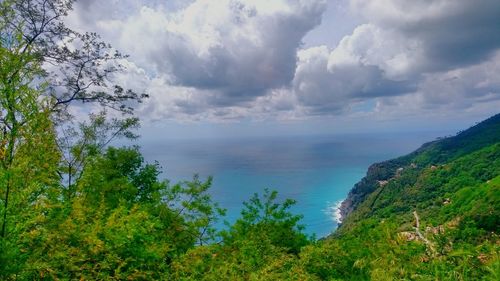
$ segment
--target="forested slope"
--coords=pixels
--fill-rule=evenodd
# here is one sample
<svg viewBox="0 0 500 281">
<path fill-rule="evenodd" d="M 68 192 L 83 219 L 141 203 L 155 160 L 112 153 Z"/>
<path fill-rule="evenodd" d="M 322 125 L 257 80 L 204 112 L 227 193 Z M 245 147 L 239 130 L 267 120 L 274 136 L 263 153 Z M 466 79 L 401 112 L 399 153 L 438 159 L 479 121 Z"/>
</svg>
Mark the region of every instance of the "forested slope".
<svg viewBox="0 0 500 281">
<path fill-rule="evenodd" d="M 350 192 L 341 207 L 341 213 L 343 217 L 347 217 L 349 213 L 365 200 L 367 196 L 377 188 L 381 182 L 387 181 L 395 176 L 399 170 L 409 167 L 420 169 L 428 166 L 441 164 L 466 154 L 496 143 L 500 142 L 500 114 L 498 114 L 464 131 L 459 132 L 456 136 L 440 139 L 425 144 L 415 151 L 405 156 L 371 165 L 368 170 L 367 175 L 358 183 L 354 187 Z"/>
</svg>

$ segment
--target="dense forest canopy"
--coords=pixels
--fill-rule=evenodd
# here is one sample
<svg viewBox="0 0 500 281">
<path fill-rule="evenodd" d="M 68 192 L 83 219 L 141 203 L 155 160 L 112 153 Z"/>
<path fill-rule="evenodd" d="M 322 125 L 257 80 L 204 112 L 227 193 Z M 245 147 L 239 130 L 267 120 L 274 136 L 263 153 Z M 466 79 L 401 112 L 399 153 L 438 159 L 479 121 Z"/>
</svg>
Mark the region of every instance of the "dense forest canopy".
<svg viewBox="0 0 500 281">
<path fill-rule="evenodd" d="M 113 147 L 108 144 L 117 137 L 135 138 L 134 130 L 140 121 L 133 114 L 133 103 L 148 97 L 116 85 L 111 74 L 123 70 L 119 60 L 124 57 L 93 33 L 80 34 L 64 26 L 64 18 L 72 7 L 72 0 L 7 0 L 0 3 L 0 255 L 0 280 L 500 280 L 500 114 L 454 137 L 433 142 L 407 156 L 372 166 L 366 177 L 352 192 L 353 201 L 340 229 L 327 238 L 318 241 L 302 233 L 301 216 L 290 212 L 293 200 L 278 201 L 276 192 L 267 190 L 261 195 L 256 194 L 245 203 L 240 218 L 222 232 L 213 226 L 223 218 L 224 212 L 207 194 L 213 180 L 196 177 L 189 181 L 174 183 L 161 179 L 159 164 L 145 162 L 137 146 Z M 80 121 L 68 111 L 68 106 L 83 106 L 87 103 L 99 104 L 102 110 Z"/>
</svg>

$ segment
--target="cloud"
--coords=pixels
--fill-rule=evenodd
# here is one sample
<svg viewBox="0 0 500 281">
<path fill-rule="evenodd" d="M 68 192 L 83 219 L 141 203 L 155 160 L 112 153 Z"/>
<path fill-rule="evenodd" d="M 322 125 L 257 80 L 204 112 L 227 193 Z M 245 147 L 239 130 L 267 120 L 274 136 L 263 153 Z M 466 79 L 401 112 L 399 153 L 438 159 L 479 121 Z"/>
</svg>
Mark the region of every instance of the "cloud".
<svg viewBox="0 0 500 281">
<path fill-rule="evenodd" d="M 444 72 L 426 75 L 420 85 L 419 90 L 416 95 L 420 96 L 425 106 L 430 108 L 437 107 L 444 105 L 459 108 L 466 108 L 471 107 L 475 104 L 487 102 L 498 102 L 500 99 L 500 68 L 500 50 L 493 55 L 492 59 L 479 64 Z"/>
<path fill-rule="evenodd" d="M 374 112 L 378 115 L 387 117 L 408 116 L 426 116 L 447 115 L 454 112 L 458 116 L 471 115 L 482 115 L 476 119 L 483 118 L 498 113 L 498 108 L 500 108 L 500 78 L 497 73 L 500 73 L 500 50 L 493 54 L 492 59 L 479 64 L 453 70 L 425 75 L 420 84 L 417 92 L 391 98 L 384 98 L 378 99 Z"/>
<path fill-rule="evenodd" d="M 419 105 L 421 109 L 441 107 L 452 108 L 468 108 L 483 100 L 498 100 L 499 91 L 496 83 L 500 64 L 498 53 L 500 46 L 500 2 L 483 0 L 477 1 L 438 0 L 434 1 L 376 0 L 351 0 L 351 7 L 358 13 L 364 16 L 368 23 L 358 26 L 351 35 L 345 36 L 335 48 L 313 47 L 299 52 L 299 61 L 293 82 L 295 94 L 301 104 L 309 108 L 309 112 L 323 114 L 345 114 L 355 103 L 372 99 L 380 100 L 379 104 L 404 104 L 410 100 L 409 108 Z"/>
<path fill-rule="evenodd" d="M 288 85 L 293 78 L 296 65 L 296 53 L 302 38 L 307 32 L 319 23 L 323 7 L 322 2 L 314 1 L 302 1 L 274 2 L 276 6 L 263 4 L 257 0 L 252 6 L 251 1 L 216 1 L 196 1 L 179 15 L 180 19 L 171 25 L 168 31 L 171 42 L 167 43 L 156 54 L 159 69 L 172 75 L 174 84 L 201 89 L 214 90 L 218 93 L 213 101 L 214 106 L 226 106 L 250 100 L 257 96 L 263 96 L 268 90 Z"/>
<path fill-rule="evenodd" d="M 320 24 L 327 5 L 325 0 L 222 0 L 158 1 L 115 0 L 111 1 L 80 1 L 67 22 L 79 29 L 97 31 L 119 49 L 131 55 L 127 65 L 130 71 L 119 78 L 126 86 L 146 92 L 152 97 L 138 108 L 140 114 L 151 120 L 173 119 L 183 121 L 212 120 L 223 121 L 249 118 L 258 119 L 296 119 L 330 115 L 375 114 L 401 116 L 437 110 L 483 110 L 486 103 L 499 105 L 500 41 L 500 2 L 496 0 L 350 0 L 350 8 L 365 23 L 358 26 L 335 46 L 318 46 L 303 48 L 303 37 Z M 343 27 L 330 26 L 321 30 Z"/>
<path fill-rule="evenodd" d="M 169 13 L 160 7 L 150 7 L 143 4 L 134 15 L 122 20 L 119 16 L 108 19 L 102 18 L 96 21 L 96 27 L 113 38 L 124 51 L 130 53 L 140 66 L 146 68 L 168 78 L 168 83 L 175 86 L 196 88 L 211 93 L 211 105 L 219 107 L 229 106 L 246 102 L 266 94 L 270 90 L 288 85 L 293 78 L 296 66 L 296 54 L 306 33 L 319 24 L 325 7 L 325 0 L 281 0 L 271 1 L 229 0 L 212 1 L 208 0 L 199 0 L 174 13 Z M 86 9 L 97 9 L 108 10 L 102 2 L 89 3 Z M 135 5 L 126 4 L 120 9 L 129 9 Z"/>
<path fill-rule="evenodd" d="M 351 103 L 360 100 L 378 97 L 399 95 L 415 90 L 415 84 L 405 80 L 392 79 L 392 76 L 397 76 L 386 70 L 395 64 L 382 58 L 372 61 L 366 59 L 367 51 L 378 43 L 373 40 L 379 39 L 371 35 L 372 26 L 366 25 L 357 28 L 352 36 L 344 38 L 337 48 L 331 51 L 325 46 L 310 48 L 299 52 L 299 62 L 293 83 L 294 91 L 302 105 L 309 107 L 312 113 L 318 114 L 341 113 L 348 109 Z M 361 44 L 355 44 L 362 40 Z M 398 64 L 396 68 L 402 68 Z M 369 36 L 365 36 L 368 31 Z"/>
<path fill-rule="evenodd" d="M 415 40 L 419 42 L 423 52 L 427 70 L 432 71 L 446 70 L 469 65 L 488 59 L 500 46 L 500 38 L 499 34 L 500 26 L 500 2 L 496 0 L 479 0 L 475 1 L 461 0 L 423 0 L 419 1 L 409 0 L 351 0 L 352 8 L 372 23 L 384 29 L 393 30 L 408 40 Z"/>
</svg>

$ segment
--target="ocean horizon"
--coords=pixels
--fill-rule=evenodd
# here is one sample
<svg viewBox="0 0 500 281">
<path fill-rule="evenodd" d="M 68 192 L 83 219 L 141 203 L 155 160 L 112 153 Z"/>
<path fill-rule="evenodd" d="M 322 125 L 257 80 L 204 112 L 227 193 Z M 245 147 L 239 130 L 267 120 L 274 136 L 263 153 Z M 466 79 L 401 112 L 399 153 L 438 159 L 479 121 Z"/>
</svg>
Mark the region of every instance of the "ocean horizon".
<svg viewBox="0 0 500 281">
<path fill-rule="evenodd" d="M 326 236 L 336 229 L 340 219 L 338 208 L 351 189 L 365 174 L 371 164 L 404 155 L 416 149 L 425 142 L 433 140 L 440 135 L 435 132 L 421 133 L 396 133 L 322 136 L 257 137 L 253 138 L 141 140 L 141 149 L 147 162 L 158 161 L 164 173 L 159 177 L 168 179 L 173 183 L 191 179 L 196 173 L 202 181 L 212 175 L 213 183 L 209 191 L 214 202 L 218 202 L 220 206 L 227 209 L 226 215 L 216 227 L 224 229 L 223 221 L 234 222 L 239 216 L 244 203 L 255 193 L 262 194 L 266 188 L 278 191 L 279 201 L 288 198 L 298 201 L 291 211 L 304 216 L 300 223 L 305 226 L 305 232 L 318 238 Z"/>
</svg>

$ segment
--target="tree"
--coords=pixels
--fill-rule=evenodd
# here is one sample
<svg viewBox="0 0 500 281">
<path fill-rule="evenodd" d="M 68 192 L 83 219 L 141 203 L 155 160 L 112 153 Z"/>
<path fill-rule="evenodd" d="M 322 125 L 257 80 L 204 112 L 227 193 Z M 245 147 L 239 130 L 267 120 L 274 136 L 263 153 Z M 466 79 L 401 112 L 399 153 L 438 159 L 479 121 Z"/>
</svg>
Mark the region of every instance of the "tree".
<svg viewBox="0 0 500 281">
<path fill-rule="evenodd" d="M 27 279 L 33 279 L 37 276 L 46 276 L 53 279 L 65 278 L 74 279 L 162 279 L 173 261 L 200 242 L 208 241 L 207 233 L 216 219 L 216 206 L 212 204 L 205 192 L 211 181 L 203 182 L 196 180 L 171 186 L 168 181 L 162 181 L 158 179 L 160 173 L 158 164 L 146 164 L 137 147 L 123 148 L 110 147 L 103 152 L 90 156 L 79 180 L 75 181 L 75 191 L 72 196 L 64 201 L 60 209 L 56 208 L 47 211 L 51 222 L 37 232 L 37 239 L 33 239 L 27 251 L 29 257 L 26 263 L 31 268 L 18 271 Z"/>
<path fill-rule="evenodd" d="M 123 103 L 130 100 L 139 101 L 147 96 L 123 88 L 113 83 L 113 74 L 124 69 L 120 61 L 126 57 L 101 40 L 97 33 L 88 33 L 82 34 L 68 28 L 64 23 L 64 18 L 72 8 L 74 0 L 22 0 L 18 1 L 6 0 L 1 3 L 2 24 L 0 24 L 2 37 L 8 37 L 17 34 L 21 53 L 29 55 L 43 68 L 43 72 L 39 74 L 48 85 L 46 95 L 52 97 L 52 110 L 61 113 L 67 113 L 65 110 L 70 103 L 77 102 L 97 102 L 104 106 L 128 113 L 132 112 L 132 107 Z"/>
<path fill-rule="evenodd" d="M 195 175 L 191 181 L 185 181 L 175 185 L 170 189 L 166 189 L 163 194 L 164 201 L 170 208 L 175 210 L 178 216 L 183 217 L 188 227 L 188 231 L 195 240 L 197 245 L 201 246 L 208 243 L 216 241 L 219 235 L 216 228 L 214 226 L 222 216 L 226 213 L 226 209 L 220 208 L 218 204 L 213 202 L 210 196 L 207 192 L 212 184 L 212 178 L 210 177 L 204 182 L 200 180 L 198 175 Z"/>
<path fill-rule="evenodd" d="M 118 62 L 125 57 L 100 40 L 94 33 L 80 34 L 64 26 L 63 19 L 71 8 L 73 1 L 57 0 L 26 0 L 14 1 L 0 1 L 0 204 L 0 228 L 0 270 L 2 279 L 8 279 L 11 272 L 16 272 L 25 265 L 27 247 L 31 231 L 44 229 L 51 206 L 59 204 L 62 189 L 58 181 L 80 175 L 86 157 L 94 150 L 102 149 L 116 136 L 131 136 L 129 130 L 139 124 L 136 118 L 127 118 L 108 121 L 103 114 L 91 117 L 90 125 L 82 123 L 79 140 L 65 146 L 55 132 L 67 130 L 72 119 L 67 110 L 68 105 L 75 102 L 96 102 L 108 108 L 130 115 L 132 108 L 124 102 L 146 97 L 112 84 L 112 74 L 123 69 Z M 71 155 L 78 160 L 61 161 L 61 155 Z M 70 179 L 67 187 L 73 186 Z M 77 169 L 71 167 L 76 163 Z"/>
<path fill-rule="evenodd" d="M 0 33 L 5 42 L 10 43 L 8 38 L 15 38 L 15 44 L 4 44 L 5 50 L 28 58 L 38 66 L 31 83 L 45 86 L 39 89 L 46 98 L 59 134 L 58 143 L 63 157 L 59 173 L 67 188 L 74 182 L 74 176 L 78 177 L 87 155 L 85 144 L 97 142 L 88 133 L 89 126 L 94 126 L 94 135 L 106 133 L 108 139 L 100 144 L 106 144 L 115 137 L 130 136 L 129 130 L 138 126 L 138 118 L 131 117 L 134 101 L 139 102 L 148 96 L 125 89 L 113 81 L 114 74 L 125 69 L 121 63 L 126 57 L 101 40 L 97 33 L 79 33 L 67 27 L 64 23 L 64 18 L 73 7 L 74 0 L 25 0 L 17 1 L 7 0 L 0 3 Z M 105 119 L 105 114 L 99 113 L 97 118 L 91 115 L 90 125 L 75 121 L 67 110 L 69 105 L 77 103 L 84 104 L 90 102 L 97 103 L 101 106 L 125 114 L 119 119 L 115 118 L 111 120 Z M 13 73 L 21 70 L 12 69 Z"/>
<path fill-rule="evenodd" d="M 22 234 L 28 231 L 37 215 L 31 211 L 45 201 L 58 179 L 56 172 L 59 156 L 55 143 L 55 131 L 52 123 L 49 103 L 42 95 L 44 85 L 34 86 L 36 79 L 42 71 L 36 57 L 27 51 L 22 43 L 22 37 L 20 33 L 7 34 L 2 33 L 0 44 L 0 186 L 1 219 L 0 240 L 0 271 L 3 277 L 13 271 L 15 267 L 23 267 L 24 256 L 18 253 L 23 247 Z"/>
<path fill-rule="evenodd" d="M 277 192 L 266 190 L 262 196 L 256 194 L 248 201 L 244 203 L 245 208 L 241 211 L 241 217 L 222 234 L 222 242 L 201 246 L 190 249 L 173 262 L 170 279 L 177 280 L 271 280 L 294 276 L 300 280 L 310 280 L 309 276 L 296 265 L 301 248 L 310 243 L 308 237 L 302 233 L 302 228 L 298 223 L 302 216 L 292 214 L 289 209 L 295 202 L 291 200 L 285 200 L 280 203 L 277 199 Z M 286 271 L 281 267 L 286 266 Z"/>
<path fill-rule="evenodd" d="M 116 138 L 121 138 L 134 139 L 138 136 L 132 132 L 139 126 L 139 119 L 134 117 L 122 119 L 114 118 L 107 120 L 106 111 L 102 111 L 96 114 L 90 114 L 88 121 L 80 122 L 78 129 L 72 125 L 59 127 L 58 147 L 62 155 L 59 172 L 60 177 L 66 189 L 66 195 L 71 196 L 74 191 L 74 185 L 81 176 L 89 157 L 98 155 L 103 153 L 107 145 Z"/>
<path fill-rule="evenodd" d="M 269 240 L 272 245 L 283 248 L 292 253 L 298 253 L 301 247 L 309 243 L 306 235 L 302 233 L 304 227 L 298 224 L 302 216 L 293 214 L 288 210 L 295 204 L 294 200 L 288 199 L 281 203 L 277 203 L 277 192 L 266 189 L 261 199 L 257 193 L 247 202 L 243 203 L 245 207 L 241 213 L 241 218 L 236 221 L 231 227 L 228 232 L 224 233 L 224 243 L 230 244 L 240 239 L 246 240 L 253 239 L 257 241 Z"/>
<path fill-rule="evenodd" d="M 17 152 L 22 145 L 29 142 L 36 135 L 32 134 L 37 129 L 34 127 L 44 110 L 46 113 L 46 108 L 40 106 L 40 91 L 32 87 L 33 82 L 36 78 L 38 74 L 42 72 L 34 56 L 29 54 L 21 42 L 22 34 L 18 33 L 12 34 L 3 34 L 0 43 L 0 88 L 0 98 L 1 110 L 0 114 L 1 144 L 2 144 L 0 156 L 1 168 L 4 179 L 4 183 L 2 186 L 4 190 L 3 205 L 3 218 L 0 235 L 1 237 L 5 237 L 6 233 L 6 219 L 13 178 L 11 169 L 14 163 Z M 4 26 L 3 22 L 0 27 Z"/>
</svg>

